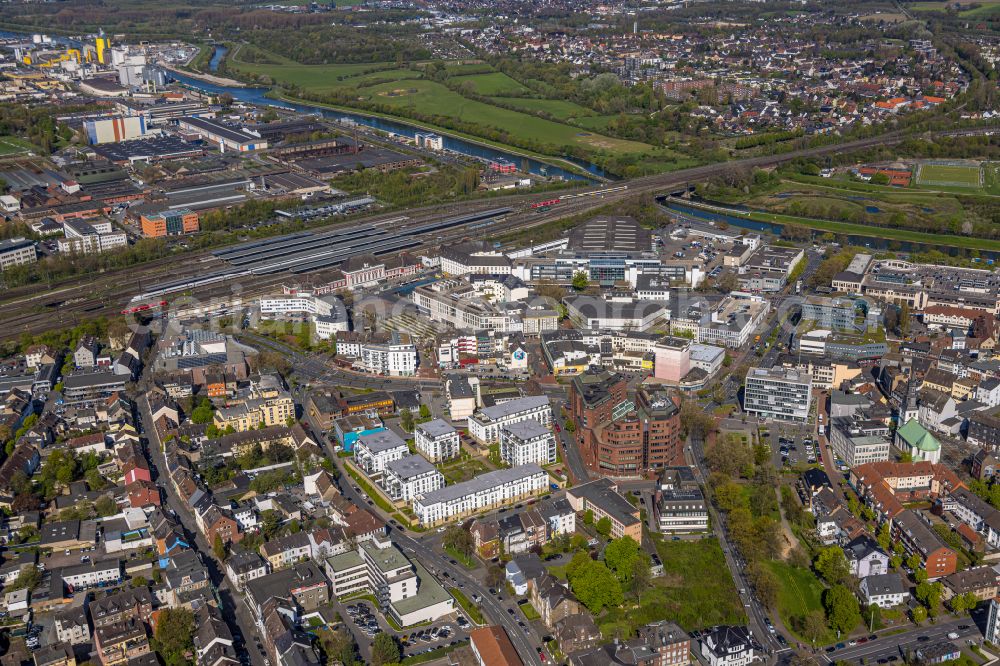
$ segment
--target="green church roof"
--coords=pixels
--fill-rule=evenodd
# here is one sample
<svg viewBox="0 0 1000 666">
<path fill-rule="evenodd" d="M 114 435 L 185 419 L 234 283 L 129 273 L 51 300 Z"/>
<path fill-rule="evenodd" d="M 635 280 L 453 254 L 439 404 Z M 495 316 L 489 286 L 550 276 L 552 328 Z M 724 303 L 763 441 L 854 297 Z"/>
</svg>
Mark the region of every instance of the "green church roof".
<svg viewBox="0 0 1000 666">
<path fill-rule="evenodd" d="M 897 435 L 908 445 L 919 450 L 929 452 L 938 451 L 941 447 L 940 442 L 930 433 L 915 419 L 911 419 L 906 423 L 897 431 Z"/>
</svg>

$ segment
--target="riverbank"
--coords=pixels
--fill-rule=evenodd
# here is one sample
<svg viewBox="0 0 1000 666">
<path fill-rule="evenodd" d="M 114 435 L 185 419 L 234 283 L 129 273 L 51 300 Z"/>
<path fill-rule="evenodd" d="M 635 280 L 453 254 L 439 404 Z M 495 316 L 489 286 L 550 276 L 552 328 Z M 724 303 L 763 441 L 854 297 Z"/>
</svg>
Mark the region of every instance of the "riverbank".
<svg viewBox="0 0 1000 666">
<path fill-rule="evenodd" d="M 239 80 L 188 70 L 183 70 L 165 63 L 159 62 L 160 66 L 169 71 L 215 85 L 238 88 L 247 88 L 252 87 L 247 84 Z"/>
<path fill-rule="evenodd" d="M 665 197 L 663 207 L 675 212 L 684 213 L 684 209 L 691 209 L 719 215 L 726 221 L 738 225 L 741 220 L 780 227 L 784 225 L 796 225 L 817 231 L 866 238 L 922 244 L 930 248 L 947 247 L 964 250 L 974 250 L 1000 253 L 1000 240 L 978 238 L 948 234 L 936 234 L 903 229 L 881 227 L 771 213 L 760 211 L 747 211 L 723 206 L 685 201 L 675 201 Z M 670 207 L 671 202 L 678 208 Z"/>
<path fill-rule="evenodd" d="M 488 148 L 498 149 L 517 157 L 532 159 L 572 172 L 582 177 L 603 182 L 615 182 L 610 178 L 589 172 L 572 161 L 529 151 L 486 139 L 393 115 L 328 104 L 290 96 L 277 92 L 273 89 L 265 96 L 269 98 L 295 104 L 305 105 L 354 115 L 387 120 L 416 129 L 430 131 L 443 136 L 447 136 Z"/>
</svg>

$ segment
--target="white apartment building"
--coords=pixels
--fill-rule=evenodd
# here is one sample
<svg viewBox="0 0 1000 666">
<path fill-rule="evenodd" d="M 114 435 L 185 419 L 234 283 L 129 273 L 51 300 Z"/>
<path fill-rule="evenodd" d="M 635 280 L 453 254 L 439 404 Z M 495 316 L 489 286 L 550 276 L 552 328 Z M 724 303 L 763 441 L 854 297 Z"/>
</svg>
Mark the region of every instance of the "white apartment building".
<svg viewBox="0 0 1000 666">
<path fill-rule="evenodd" d="M 746 378 L 744 410 L 764 418 L 804 422 L 808 418 L 811 402 L 812 374 L 801 373 L 795 370 L 780 368 L 751 368 Z"/>
<path fill-rule="evenodd" d="M 535 463 L 486 473 L 465 482 L 442 488 L 415 499 L 412 508 L 422 526 L 429 526 L 484 510 L 516 502 L 525 498 L 543 493 L 549 488 L 549 475 Z"/>
<path fill-rule="evenodd" d="M 534 463 L 544 465 L 556 462 L 557 453 L 555 436 L 549 428 L 532 419 L 528 419 L 504 426 L 500 432 L 500 455 L 503 460 L 512 466 L 518 466 Z"/>
<path fill-rule="evenodd" d="M 118 559 L 101 562 L 95 562 L 69 567 L 62 570 L 62 577 L 65 584 L 76 590 L 97 586 L 102 584 L 117 583 L 121 581 L 121 563 Z"/>
<path fill-rule="evenodd" d="M 432 622 L 454 611 L 454 599 L 428 573 L 420 563 L 411 562 L 398 547 L 386 538 L 367 541 L 360 544 L 356 550 L 329 558 L 325 564 L 326 573 L 331 582 L 334 595 L 338 597 L 370 589 L 386 613 L 402 626 L 410 626 L 422 622 Z"/>
<path fill-rule="evenodd" d="M 523 397 L 500 404 L 481 409 L 468 417 L 468 424 L 469 434 L 480 443 L 489 444 L 500 442 L 500 430 L 505 426 L 530 419 L 533 419 L 545 426 L 550 426 L 552 419 L 552 411 L 547 397 L 543 395 Z"/>
<path fill-rule="evenodd" d="M 443 419 L 435 419 L 430 421 L 417 425 L 414 431 L 414 441 L 416 449 L 425 457 L 432 462 L 437 463 L 456 457 L 460 451 L 460 443 L 458 431 Z"/>
<path fill-rule="evenodd" d="M 382 487 L 391 498 L 396 501 L 410 501 L 417 497 L 441 488 L 445 486 L 445 480 L 442 474 L 429 462 L 422 455 L 408 455 L 396 460 L 391 461 L 386 464 L 381 483 Z"/>
<path fill-rule="evenodd" d="M 852 417 L 833 417 L 829 432 L 829 441 L 835 453 L 849 468 L 863 464 L 890 460 L 890 443 L 888 439 L 889 428 L 880 422 L 874 423 L 858 420 Z"/>
<path fill-rule="evenodd" d="M 358 365 L 367 372 L 390 376 L 415 376 L 418 359 L 418 352 L 409 335 L 393 332 L 387 342 L 369 342 L 361 345 L 360 354 Z"/>
<path fill-rule="evenodd" d="M 385 430 L 379 432 L 360 435 L 354 446 L 355 463 L 369 476 L 377 476 L 384 472 L 387 464 L 410 454 L 405 440 L 403 440 L 391 430 Z"/>
</svg>

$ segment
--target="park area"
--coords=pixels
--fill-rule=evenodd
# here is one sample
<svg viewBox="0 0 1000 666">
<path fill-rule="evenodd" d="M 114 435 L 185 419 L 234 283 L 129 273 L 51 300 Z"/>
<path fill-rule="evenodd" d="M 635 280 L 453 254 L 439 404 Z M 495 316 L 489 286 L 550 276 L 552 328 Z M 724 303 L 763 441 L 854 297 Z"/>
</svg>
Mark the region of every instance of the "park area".
<svg viewBox="0 0 1000 666">
<path fill-rule="evenodd" d="M 673 618 L 684 630 L 691 631 L 721 624 L 742 624 L 746 622 L 743 606 L 728 570 L 722 549 L 715 538 L 708 537 L 695 541 L 667 541 L 659 535 L 651 535 L 654 540 L 658 555 L 664 566 L 664 576 L 654 579 L 648 590 L 641 595 L 639 608 L 611 608 L 606 615 L 597 620 L 604 636 L 619 635 L 632 635 L 637 627 L 666 617 Z"/>
</svg>

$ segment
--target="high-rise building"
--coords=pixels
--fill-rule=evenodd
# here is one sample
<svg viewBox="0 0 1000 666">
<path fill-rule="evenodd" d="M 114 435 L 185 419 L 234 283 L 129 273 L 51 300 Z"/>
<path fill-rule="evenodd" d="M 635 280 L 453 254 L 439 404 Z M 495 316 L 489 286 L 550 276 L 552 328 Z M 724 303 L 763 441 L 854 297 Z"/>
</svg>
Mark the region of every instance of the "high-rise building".
<svg viewBox="0 0 1000 666">
<path fill-rule="evenodd" d="M 744 410 L 749 413 L 771 419 L 805 422 L 808 417 L 811 403 L 812 376 L 795 370 L 782 368 L 751 368 L 747 375 L 744 402 Z"/>
</svg>

